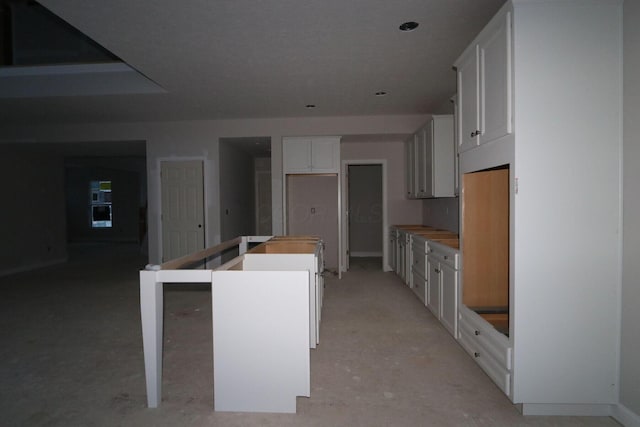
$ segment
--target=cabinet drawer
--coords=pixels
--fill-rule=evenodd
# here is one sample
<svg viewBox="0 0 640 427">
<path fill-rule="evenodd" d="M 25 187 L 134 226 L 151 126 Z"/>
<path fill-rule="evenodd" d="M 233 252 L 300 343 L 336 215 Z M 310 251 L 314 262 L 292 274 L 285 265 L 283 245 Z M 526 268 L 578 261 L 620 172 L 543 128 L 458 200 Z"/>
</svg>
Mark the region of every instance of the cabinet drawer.
<svg viewBox="0 0 640 427">
<path fill-rule="evenodd" d="M 442 244 L 436 242 L 428 241 L 428 254 L 438 260 L 440 263 L 448 265 L 452 268 L 456 270 L 458 269 L 459 258 L 458 254 L 460 254 L 458 250 Z"/>
<path fill-rule="evenodd" d="M 421 273 L 414 268 L 412 270 L 413 291 L 424 305 L 426 302 L 426 284 L 427 286 L 426 280 L 423 275 L 419 274 Z"/>
<path fill-rule="evenodd" d="M 511 370 L 511 350 L 508 339 L 502 334 L 496 330 L 488 323 L 474 313 L 470 312 L 466 307 L 461 306 L 459 313 L 459 328 L 466 330 L 468 334 L 473 336 L 497 362 L 504 366 L 505 369 Z"/>
<path fill-rule="evenodd" d="M 476 362 L 483 370 L 506 395 L 510 395 L 510 371 L 504 368 L 504 366 L 500 364 L 488 353 L 486 348 L 479 344 L 479 341 L 475 339 L 475 336 L 468 334 L 468 330 L 461 328 L 459 331 L 458 341 L 465 350 L 473 357 Z"/>
<path fill-rule="evenodd" d="M 511 349 L 509 342 L 506 337 L 497 331 L 489 324 L 474 313 L 463 307 L 460 307 L 459 316 L 458 331 L 459 341 L 462 346 L 474 359 L 501 389 L 508 395 L 510 391 Z"/>
</svg>

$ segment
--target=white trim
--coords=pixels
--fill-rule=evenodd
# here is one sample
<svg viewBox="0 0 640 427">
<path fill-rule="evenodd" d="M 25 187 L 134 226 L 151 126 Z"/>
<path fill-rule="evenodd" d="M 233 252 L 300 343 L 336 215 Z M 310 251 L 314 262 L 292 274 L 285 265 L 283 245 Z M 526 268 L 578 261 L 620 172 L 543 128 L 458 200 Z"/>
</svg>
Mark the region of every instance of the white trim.
<svg viewBox="0 0 640 427">
<path fill-rule="evenodd" d="M 387 188 L 387 159 L 364 159 L 360 160 L 342 160 L 340 174 L 343 177 L 347 175 L 349 165 L 380 165 L 382 168 L 382 210 L 383 217 L 382 226 L 382 245 L 383 271 L 392 271 L 389 266 L 387 238 L 388 236 L 388 211 Z M 339 219 L 342 223 L 340 232 L 341 236 L 341 249 L 339 255 L 339 261 L 342 267 L 348 266 L 348 257 L 346 252 L 348 247 L 347 236 L 343 229 L 347 222 L 346 211 L 341 208 Z M 341 191 L 342 195 L 341 199 L 343 199 L 347 196 L 346 191 L 347 179 L 341 179 Z M 342 206 L 347 206 L 347 200 L 342 200 Z"/>
<path fill-rule="evenodd" d="M 606 416 L 611 416 L 615 405 L 607 404 L 534 404 L 522 403 L 521 408 L 522 414 L 526 416 Z"/>
<path fill-rule="evenodd" d="M 616 404 L 524 404 L 518 405 L 523 415 L 528 416 L 609 416 L 626 427 L 640 427 L 640 416 L 632 411 L 623 404 Z"/>
<path fill-rule="evenodd" d="M 612 408 L 612 417 L 624 426 L 629 427 L 640 427 L 640 416 L 632 411 L 624 405 L 619 403 Z"/>
<path fill-rule="evenodd" d="M 375 252 L 351 252 L 350 255 L 352 257 L 381 257 L 383 256 L 383 252 L 379 251 Z"/>
</svg>

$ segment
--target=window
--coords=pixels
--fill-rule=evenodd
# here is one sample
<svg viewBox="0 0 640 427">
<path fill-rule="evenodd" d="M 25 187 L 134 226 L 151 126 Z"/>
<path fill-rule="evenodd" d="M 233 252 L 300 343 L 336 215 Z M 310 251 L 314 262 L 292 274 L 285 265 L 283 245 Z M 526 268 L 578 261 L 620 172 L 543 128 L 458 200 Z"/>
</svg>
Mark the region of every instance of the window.
<svg viewBox="0 0 640 427">
<path fill-rule="evenodd" d="M 90 208 L 91 216 L 91 224 L 92 228 L 112 228 L 112 204 L 111 181 L 91 181 L 90 186 L 90 198 L 91 204 Z"/>
</svg>

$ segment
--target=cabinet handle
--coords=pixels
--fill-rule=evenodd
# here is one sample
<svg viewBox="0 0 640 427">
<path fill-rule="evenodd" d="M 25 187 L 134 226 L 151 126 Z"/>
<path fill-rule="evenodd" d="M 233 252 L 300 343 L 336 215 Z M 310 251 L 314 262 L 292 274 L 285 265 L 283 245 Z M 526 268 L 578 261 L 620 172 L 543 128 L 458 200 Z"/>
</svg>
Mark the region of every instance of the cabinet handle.
<svg viewBox="0 0 640 427">
<path fill-rule="evenodd" d="M 476 336 L 480 335 L 480 332 L 477 330 L 475 330 L 474 333 Z"/>
<path fill-rule="evenodd" d="M 474 357 L 476 358 L 480 357 L 480 353 L 476 352 L 474 352 Z"/>
<path fill-rule="evenodd" d="M 477 131 L 471 132 L 471 136 L 472 138 L 481 134 L 481 131 L 479 130 L 475 130 Z"/>
<path fill-rule="evenodd" d="M 446 260 L 448 260 L 448 256 L 445 255 L 444 258 Z"/>
</svg>

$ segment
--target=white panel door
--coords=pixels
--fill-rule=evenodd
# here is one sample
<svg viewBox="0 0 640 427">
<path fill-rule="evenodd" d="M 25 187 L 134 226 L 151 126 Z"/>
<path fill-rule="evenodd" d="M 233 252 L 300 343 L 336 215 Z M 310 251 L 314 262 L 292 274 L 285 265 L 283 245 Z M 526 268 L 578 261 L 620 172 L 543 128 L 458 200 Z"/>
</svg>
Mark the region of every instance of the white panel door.
<svg viewBox="0 0 640 427">
<path fill-rule="evenodd" d="M 204 210 L 203 165 L 202 161 L 161 161 L 161 193 L 163 262 L 200 250 L 204 248 Z"/>
</svg>

